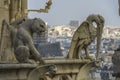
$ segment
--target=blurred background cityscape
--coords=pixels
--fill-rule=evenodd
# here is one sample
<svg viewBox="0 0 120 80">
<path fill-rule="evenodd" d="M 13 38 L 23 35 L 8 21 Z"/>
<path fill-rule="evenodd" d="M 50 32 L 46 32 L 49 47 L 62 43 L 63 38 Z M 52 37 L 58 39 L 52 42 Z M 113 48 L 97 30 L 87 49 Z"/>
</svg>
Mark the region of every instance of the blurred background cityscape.
<svg viewBox="0 0 120 80">
<path fill-rule="evenodd" d="M 73 35 L 76 30 L 80 24 L 80 22 L 76 20 L 71 20 L 68 25 L 59 25 L 51 26 L 47 25 L 47 29 L 45 33 L 43 33 L 43 35 L 39 37 L 38 35 L 34 34 L 34 39 L 35 45 L 40 53 L 42 53 L 43 58 L 44 57 L 51 58 L 65 58 L 69 50 L 72 38 Z M 94 76 L 97 75 L 97 78 L 99 74 L 100 77 L 100 75 L 101 69 L 104 71 L 103 75 L 105 76 L 104 73 L 107 73 L 106 75 L 109 74 L 109 78 L 111 75 L 112 79 L 110 80 L 114 80 L 112 76 L 112 63 L 111 58 L 112 60 L 112 55 L 114 54 L 114 50 L 115 50 L 119 47 L 120 43 L 120 27 L 118 26 L 105 26 L 103 30 L 101 46 L 101 52 L 100 50 L 101 54 L 101 68 L 99 71 L 98 69 L 97 72 L 95 71 L 96 72 Z M 94 42 L 93 41 L 89 47 L 89 51 L 90 55 L 93 59 L 95 59 L 96 49 L 96 39 Z M 106 77 L 105 80 L 107 80 Z M 96 73 L 98 72 L 98 74 Z"/>
</svg>

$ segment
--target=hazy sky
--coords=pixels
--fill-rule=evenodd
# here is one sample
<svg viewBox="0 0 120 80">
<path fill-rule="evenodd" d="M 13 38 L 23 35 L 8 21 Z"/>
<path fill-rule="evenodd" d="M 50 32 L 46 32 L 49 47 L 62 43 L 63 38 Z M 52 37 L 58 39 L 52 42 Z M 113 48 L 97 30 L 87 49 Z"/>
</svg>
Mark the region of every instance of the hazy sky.
<svg viewBox="0 0 120 80">
<path fill-rule="evenodd" d="M 79 20 L 80 22 L 84 21 L 89 14 L 100 14 L 104 17 L 106 22 L 104 23 L 107 25 L 116 25 L 120 26 L 120 17 L 118 13 L 118 0 L 53 0 L 53 6 L 52 4 L 50 11 L 49 9 L 49 13 L 41 13 L 33 12 L 35 13 L 31 12 L 29 13 L 29 17 L 32 18 L 37 17 L 42 19 L 47 22 L 48 22 L 49 25 L 56 25 L 69 24 L 69 21 L 72 20 Z M 28 0 L 29 2 L 29 6 L 28 4 L 29 9 L 35 9 L 44 8 L 45 2 L 49 0 Z"/>
</svg>

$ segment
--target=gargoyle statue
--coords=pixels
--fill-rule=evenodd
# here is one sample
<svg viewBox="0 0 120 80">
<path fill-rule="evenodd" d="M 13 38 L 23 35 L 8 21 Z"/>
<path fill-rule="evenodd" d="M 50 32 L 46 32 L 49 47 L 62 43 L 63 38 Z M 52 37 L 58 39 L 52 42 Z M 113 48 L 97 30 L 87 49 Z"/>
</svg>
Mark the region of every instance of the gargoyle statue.
<svg viewBox="0 0 120 80">
<path fill-rule="evenodd" d="M 46 26 L 44 21 L 40 19 L 36 18 L 34 19 L 28 19 L 18 20 L 14 22 L 9 25 L 7 23 L 4 19 L 3 24 L 4 24 L 3 28 L 6 24 L 7 25 L 9 30 L 11 34 L 11 41 L 14 51 L 15 56 L 18 61 L 18 62 L 23 63 L 35 63 L 36 61 L 40 61 L 39 62 L 44 64 L 44 60 L 42 58 L 40 54 L 36 49 L 34 46 L 33 39 L 32 40 L 33 33 L 36 33 L 40 35 L 42 31 L 43 33 L 46 29 Z"/>
<path fill-rule="evenodd" d="M 79 54 L 81 54 L 83 49 L 85 50 L 86 57 L 87 59 L 91 59 L 89 55 L 88 48 L 88 47 L 91 43 L 91 42 L 95 40 L 96 36 L 97 38 L 97 53 L 96 58 L 100 57 L 99 56 L 99 54 L 101 39 L 102 33 L 104 25 L 104 18 L 102 16 L 98 15 L 91 14 L 93 15 L 88 16 L 86 20 L 86 21 L 83 22 L 78 28 L 75 32 L 72 39 L 71 45 L 67 58 L 71 58 L 69 59 L 75 58 L 79 59 L 80 58 L 84 58 Z M 96 23 L 97 27 L 95 27 L 94 23 Z"/>
</svg>

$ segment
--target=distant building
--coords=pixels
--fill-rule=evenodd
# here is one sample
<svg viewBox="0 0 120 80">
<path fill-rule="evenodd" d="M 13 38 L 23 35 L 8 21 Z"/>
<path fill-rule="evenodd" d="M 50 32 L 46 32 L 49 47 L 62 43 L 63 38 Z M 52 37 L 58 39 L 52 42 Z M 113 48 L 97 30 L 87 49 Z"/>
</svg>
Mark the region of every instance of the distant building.
<svg viewBox="0 0 120 80">
<path fill-rule="evenodd" d="M 60 43 L 58 42 L 54 43 L 50 43 L 42 44 L 36 44 L 35 46 L 39 52 L 40 54 L 41 52 L 41 56 L 44 57 L 63 57 L 63 55 L 60 47 Z"/>
<path fill-rule="evenodd" d="M 71 20 L 69 24 L 71 26 L 73 26 L 78 27 L 79 25 L 79 21 L 77 20 Z"/>
</svg>

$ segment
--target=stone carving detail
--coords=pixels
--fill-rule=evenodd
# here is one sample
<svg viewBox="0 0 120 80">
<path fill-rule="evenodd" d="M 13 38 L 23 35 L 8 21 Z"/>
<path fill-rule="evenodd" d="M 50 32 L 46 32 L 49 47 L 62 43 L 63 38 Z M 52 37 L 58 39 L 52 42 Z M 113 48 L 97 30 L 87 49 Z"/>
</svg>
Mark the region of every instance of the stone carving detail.
<svg viewBox="0 0 120 80">
<path fill-rule="evenodd" d="M 52 0 L 48 0 L 48 2 L 46 2 L 46 5 L 44 9 L 37 10 L 33 10 L 31 9 L 27 11 L 40 12 L 48 13 L 49 9 L 50 9 L 52 4 Z"/>
<path fill-rule="evenodd" d="M 36 18 L 34 19 L 23 19 L 17 20 L 9 25 L 7 23 L 4 19 L 3 23 L 4 25 L 3 27 L 7 25 L 8 28 L 11 33 L 11 39 L 12 45 L 14 49 L 14 53 L 17 60 L 21 63 L 35 63 L 37 61 L 41 62 L 39 63 L 44 63 L 44 62 L 41 57 L 39 52 L 38 52 L 34 46 L 33 39 L 32 40 L 33 33 L 36 33 L 40 35 L 42 31 L 43 33 L 46 29 L 46 26 L 43 20 Z"/>
<path fill-rule="evenodd" d="M 90 59 L 89 53 L 88 51 L 88 47 L 91 43 L 92 42 L 94 41 L 97 36 L 97 59 L 99 56 L 100 45 L 102 32 L 104 25 L 104 19 L 103 17 L 99 15 L 93 15 L 95 14 L 88 16 L 86 20 L 86 21 L 83 22 L 78 28 L 74 34 L 72 40 L 70 49 L 67 57 L 70 58 L 81 58 L 80 54 L 81 54 L 83 49 L 85 50 L 86 58 Z M 95 25 L 92 23 L 95 22 L 97 26 L 96 28 Z"/>
</svg>

